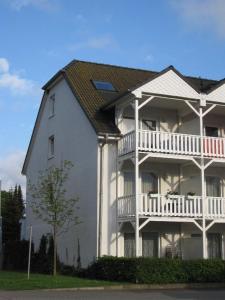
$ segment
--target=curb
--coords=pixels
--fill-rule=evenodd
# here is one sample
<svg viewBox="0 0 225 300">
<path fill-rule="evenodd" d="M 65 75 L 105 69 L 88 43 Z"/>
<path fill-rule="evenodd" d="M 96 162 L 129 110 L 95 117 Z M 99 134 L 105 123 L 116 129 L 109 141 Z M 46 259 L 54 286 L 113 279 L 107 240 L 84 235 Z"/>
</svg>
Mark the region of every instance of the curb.
<svg viewBox="0 0 225 300">
<path fill-rule="evenodd" d="M 120 285 L 108 286 L 90 287 L 68 288 L 45 289 L 42 289 L 38 290 L 47 291 L 114 291 L 127 290 L 125 291 L 134 290 L 169 290 L 196 289 L 225 289 L 225 283 L 189 283 L 186 283 L 182 284 L 161 284 L 163 285 L 157 284 L 130 284 Z"/>
</svg>

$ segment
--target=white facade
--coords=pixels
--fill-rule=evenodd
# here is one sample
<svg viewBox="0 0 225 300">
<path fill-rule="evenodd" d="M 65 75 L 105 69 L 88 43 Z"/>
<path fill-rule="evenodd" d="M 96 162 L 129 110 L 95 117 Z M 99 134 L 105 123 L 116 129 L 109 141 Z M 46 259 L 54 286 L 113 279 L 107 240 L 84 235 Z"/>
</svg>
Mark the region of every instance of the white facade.
<svg viewBox="0 0 225 300">
<path fill-rule="evenodd" d="M 188 84 L 173 69 L 168 71 L 133 91 L 130 96 L 123 99 L 115 107 L 116 114 L 115 121 L 123 135 L 120 139 L 110 136 L 97 134 L 65 80 L 58 81 L 44 97 L 26 164 L 26 176 L 29 181 L 35 182 L 38 172 L 53 164 L 58 165 L 64 159 L 72 161 L 74 166 L 67 189 L 69 196 L 79 196 L 80 216 L 82 224 L 72 229 L 61 238 L 58 251 L 61 261 L 67 264 L 76 264 L 78 238 L 80 242 L 81 263 L 84 267 L 97 256 L 106 255 L 139 255 L 163 257 L 168 256 L 178 256 L 186 259 L 204 257 L 224 257 L 225 211 L 225 109 L 223 105 L 225 94 L 222 86 L 208 95 L 201 95 Z M 40 222 L 36 220 L 29 209 L 29 190 L 27 196 L 28 207 L 27 218 L 27 225 L 33 225 L 35 244 L 38 248 L 40 236 L 50 230 Z M 54 137 L 54 155 L 50 158 L 52 147 L 49 143 Z M 54 94 L 54 112 L 51 106 Z M 218 135 L 218 137 L 209 136 L 210 132 Z"/>
<path fill-rule="evenodd" d="M 97 187 L 97 162 L 98 150 L 97 137 L 93 129 L 79 104 L 65 81 L 61 80 L 58 84 L 53 87 L 45 98 L 42 104 L 42 111 L 36 135 L 27 167 L 26 174 L 28 181 L 35 182 L 39 171 L 44 169 L 53 164 L 59 166 L 61 161 L 65 159 L 70 161 L 75 165 L 70 175 L 67 189 L 69 197 L 79 197 L 79 212 L 82 223 L 63 235 L 59 244 L 59 252 L 60 260 L 67 264 L 75 264 L 77 258 L 78 240 L 79 238 L 82 265 L 85 265 L 96 257 L 97 253 Z M 28 188 L 27 195 L 27 202 L 28 206 L 27 217 L 27 226 L 33 225 L 33 233 L 35 245 L 38 247 L 42 233 L 48 233 L 49 229 L 40 221 L 35 219 L 29 208 L 29 203 L 30 197 Z M 54 134 L 55 148 L 55 152 L 53 157 L 49 159 L 48 139 Z M 55 96 L 55 113 L 53 117 L 48 114 L 50 110 L 48 101 L 53 93 Z"/>
</svg>

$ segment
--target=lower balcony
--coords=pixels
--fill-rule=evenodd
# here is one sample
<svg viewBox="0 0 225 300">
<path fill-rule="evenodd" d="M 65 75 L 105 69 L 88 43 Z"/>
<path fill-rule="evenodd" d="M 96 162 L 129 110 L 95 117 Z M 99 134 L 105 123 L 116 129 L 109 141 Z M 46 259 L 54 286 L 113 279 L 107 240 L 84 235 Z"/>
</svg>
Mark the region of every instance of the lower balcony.
<svg viewBox="0 0 225 300">
<path fill-rule="evenodd" d="M 202 218 L 203 215 L 202 198 L 201 196 L 168 195 L 153 194 L 139 194 L 139 216 L 166 217 L 175 217 L 198 218 Z M 205 208 L 205 217 L 208 219 L 218 219 L 225 218 L 225 198 L 221 197 L 206 197 Z M 135 198 L 134 194 L 129 196 L 118 197 L 118 218 L 133 217 L 135 214 Z"/>
</svg>

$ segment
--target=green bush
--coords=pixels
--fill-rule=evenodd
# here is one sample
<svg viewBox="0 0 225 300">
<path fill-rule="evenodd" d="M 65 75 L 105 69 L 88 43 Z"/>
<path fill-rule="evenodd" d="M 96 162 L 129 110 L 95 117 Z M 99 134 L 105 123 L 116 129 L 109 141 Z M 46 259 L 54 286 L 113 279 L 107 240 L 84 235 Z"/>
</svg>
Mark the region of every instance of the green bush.
<svg viewBox="0 0 225 300">
<path fill-rule="evenodd" d="M 225 262 L 217 259 L 185 261 L 180 259 L 156 258 L 130 258 L 102 257 L 88 267 L 85 272 L 81 274 L 86 277 L 98 279 L 115 281 L 152 284 L 179 283 L 183 283 L 188 282 L 192 283 L 203 282 L 225 282 Z"/>
<path fill-rule="evenodd" d="M 189 282 L 224 282 L 225 280 L 225 261 L 223 261 L 219 259 L 209 259 L 207 260 L 196 260 L 184 261 L 183 263 L 185 271 L 185 272 L 188 276 Z"/>
<path fill-rule="evenodd" d="M 27 269 L 28 256 L 29 242 L 30 241 L 23 240 L 21 241 L 10 241 L 5 243 L 4 245 L 3 252 L 4 252 L 3 259 L 3 269 L 8 270 L 18 270 L 22 271 Z M 33 250 L 34 248 L 32 243 L 32 249 L 31 253 L 32 257 L 34 256 L 34 252 Z"/>
<path fill-rule="evenodd" d="M 28 257 L 29 241 L 23 240 L 21 241 L 11 241 L 4 244 L 3 267 L 3 269 L 7 270 L 22 271 L 27 270 L 28 262 Z M 44 234 L 41 239 L 38 251 L 34 253 L 34 246 L 32 242 L 31 261 L 31 271 L 37 273 L 48 274 L 52 274 L 53 270 L 53 240 L 51 236 L 47 238 Z M 61 265 L 57 256 L 57 267 L 60 271 Z"/>
</svg>

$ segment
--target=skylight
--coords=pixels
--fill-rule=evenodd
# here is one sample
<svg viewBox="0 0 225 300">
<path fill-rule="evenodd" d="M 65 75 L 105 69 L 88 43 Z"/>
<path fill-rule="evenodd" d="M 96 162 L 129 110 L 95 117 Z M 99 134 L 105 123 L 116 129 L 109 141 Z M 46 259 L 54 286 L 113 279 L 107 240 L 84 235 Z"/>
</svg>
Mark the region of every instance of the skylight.
<svg viewBox="0 0 225 300">
<path fill-rule="evenodd" d="M 116 90 L 112 84 L 112 83 L 104 81 L 100 81 L 94 80 L 92 81 L 94 85 L 97 90 L 112 91 L 116 91 Z"/>
</svg>

